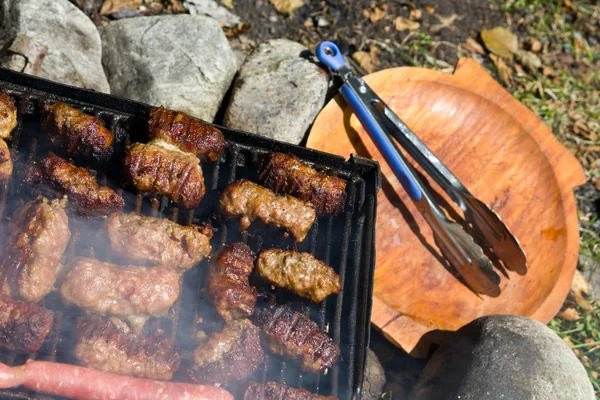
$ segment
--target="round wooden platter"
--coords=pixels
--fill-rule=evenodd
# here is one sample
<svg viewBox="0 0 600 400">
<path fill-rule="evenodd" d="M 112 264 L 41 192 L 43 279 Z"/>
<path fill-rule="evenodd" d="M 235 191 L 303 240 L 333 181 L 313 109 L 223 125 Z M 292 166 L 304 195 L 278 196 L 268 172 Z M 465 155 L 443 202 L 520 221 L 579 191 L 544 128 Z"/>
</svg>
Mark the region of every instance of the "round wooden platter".
<svg viewBox="0 0 600 400">
<path fill-rule="evenodd" d="M 393 342 L 414 356 L 425 356 L 431 342 L 443 341 L 444 332 L 454 331 L 477 317 L 493 314 L 513 314 L 527 316 L 546 323 L 557 313 L 567 294 L 576 268 L 579 246 L 578 218 L 572 189 L 586 181 L 580 165 L 533 113 L 509 94 L 473 59 L 460 59 L 453 74 L 412 67 L 389 69 L 366 76 L 365 80 L 396 113 L 460 179 L 472 193 L 494 209 L 520 241 L 527 255 L 529 270 L 524 276 L 503 270 L 496 262 L 496 270 L 501 277 L 501 294 L 497 297 L 478 296 L 461 283 L 438 253 L 431 231 L 385 163 L 359 122 L 339 96 L 332 100 L 317 117 L 307 143 L 308 147 L 348 157 L 353 153 L 380 160 L 383 178 L 378 200 L 375 283 L 372 322 Z M 462 215 L 433 180 L 427 177 L 427 182 L 453 219 Z"/>
</svg>

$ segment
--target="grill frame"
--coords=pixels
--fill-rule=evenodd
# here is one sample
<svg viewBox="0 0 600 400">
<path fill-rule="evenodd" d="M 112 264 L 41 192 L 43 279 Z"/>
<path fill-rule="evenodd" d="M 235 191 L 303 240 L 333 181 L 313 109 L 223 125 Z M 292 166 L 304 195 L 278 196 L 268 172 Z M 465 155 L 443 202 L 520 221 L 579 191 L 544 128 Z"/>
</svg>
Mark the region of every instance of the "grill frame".
<svg viewBox="0 0 600 400">
<path fill-rule="evenodd" d="M 342 350 L 343 357 L 351 359 L 340 359 L 337 366 L 329 371 L 330 376 L 310 377 L 305 379 L 318 389 L 320 383 L 331 391 L 323 394 L 331 394 L 346 398 L 360 399 L 366 359 L 366 351 L 370 338 L 370 319 L 372 303 L 375 257 L 375 227 L 377 200 L 381 177 L 378 162 L 354 155 L 347 161 L 338 156 L 215 125 L 222 131 L 227 141 L 231 143 L 224 161 L 217 164 L 230 169 L 228 180 L 240 179 L 237 169 L 254 165 L 258 156 L 265 152 L 280 152 L 293 154 L 302 160 L 349 180 L 349 194 L 344 213 L 336 217 L 319 218 L 316 230 L 322 225 L 330 236 L 338 225 L 343 224 L 344 228 L 340 241 L 345 249 L 340 256 L 339 264 L 345 271 L 338 271 L 343 280 L 343 291 L 351 293 L 340 294 L 333 305 L 317 306 L 307 306 L 304 302 L 299 305 L 323 328 L 334 323 L 332 336 L 338 345 L 342 339 L 348 348 Z M 18 99 L 20 119 L 27 115 L 35 114 L 41 100 L 60 101 L 74 106 L 108 121 L 107 127 L 114 131 L 118 140 L 129 137 L 129 133 L 122 125 L 124 118 L 130 132 L 136 128 L 130 121 L 145 121 L 149 105 L 89 90 L 64 85 L 8 70 L 0 69 L 0 91 L 5 91 Z M 44 346 L 51 348 L 42 359 L 55 360 L 64 323 L 55 324 L 55 328 Z M 164 201 L 152 200 L 149 215 L 172 210 L 172 217 L 182 222 L 186 218 L 174 207 L 166 206 Z M 47 396 L 33 396 L 30 392 L 19 390 L 0 390 L 0 399 L 51 399 Z M 234 225 L 223 222 L 213 238 L 213 252 L 217 249 L 214 240 L 232 242 L 228 235 Z M 318 233 L 309 234 L 299 250 L 314 252 L 323 246 L 317 243 Z M 292 384 L 286 376 L 294 372 L 293 362 L 279 361 L 282 368 L 279 381 Z M 325 262 L 329 262 L 335 238 L 330 237 L 325 245 Z M 218 179 L 223 179 L 217 167 L 210 167 L 210 172 L 205 174 L 205 179 L 217 169 L 214 190 L 219 187 Z M 23 123 L 20 122 L 14 133 L 17 148 L 24 145 L 19 142 Z M 0 218 L 4 220 L 5 197 L 4 193 L 0 197 Z M 260 379 L 269 378 L 274 372 L 266 365 Z M 120 169 L 114 160 L 120 154 L 114 154 L 109 161 L 113 168 Z M 240 234 L 239 238 L 245 242 L 254 240 L 247 234 Z M 145 200 L 136 200 L 135 212 L 139 210 Z M 330 308 L 334 308 L 334 321 L 327 318 Z M 8 361 L 17 362 L 27 356 L 21 355 Z M 279 290 L 276 297 L 289 298 Z M 259 233 L 258 239 L 262 248 L 263 237 Z M 342 324 L 342 318 L 348 325 L 348 332 Z M 188 220 L 194 219 L 194 214 L 190 213 Z M 240 153 L 244 161 L 239 165 Z M 301 373 L 299 382 L 304 387 Z M 176 314 L 174 321 L 179 321 L 180 317 Z M 347 366 L 348 372 L 340 371 Z M 173 336 L 179 331 L 175 328 Z"/>
</svg>

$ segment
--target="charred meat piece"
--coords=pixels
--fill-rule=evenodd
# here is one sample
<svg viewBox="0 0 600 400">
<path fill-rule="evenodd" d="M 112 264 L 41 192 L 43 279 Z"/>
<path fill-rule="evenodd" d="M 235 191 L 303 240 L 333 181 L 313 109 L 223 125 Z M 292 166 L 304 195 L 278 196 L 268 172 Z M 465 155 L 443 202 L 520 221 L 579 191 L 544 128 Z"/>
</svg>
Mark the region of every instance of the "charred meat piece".
<svg viewBox="0 0 600 400">
<path fill-rule="evenodd" d="M 94 177 L 84 168 L 78 167 L 64 159 L 50 152 L 47 156 L 41 159 L 39 163 L 31 168 L 27 180 L 31 183 L 48 183 L 56 190 L 67 195 L 68 199 L 67 205 L 70 209 L 83 216 L 93 218 L 105 216 L 117 211 L 122 210 L 125 204 L 123 198 L 109 187 L 99 185 Z"/>
<path fill-rule="evenodd" d="M 15 300 L 4 294 L 0 294 L 0 347 L 21 352 L 32 353 L 37 352 L 41 347 L 52 328 L 53 324 L 53 313 L 49 310 L 37 304 L 28 302 Z"/>
<path fill-rule="evenodd" d="M 62 103 L 56 103 L 52 105 L 44 104 L 42 108 L 42 121 L 43 125 L 50 137 L 51 142 L 56 146 L 64 146 L 66 151 L 71 155 L 76 156 L 92 157 L 97 160 L 103 160 L 108 158 L 113 152 L 113 146 L 114 136 L 109 130 L 105 128 L 101 120 L 97 118 L 84 113 L 79 110 Z"/>
<path fill-rule="evenodd" d="M 8 139 L 12 131 L 17 125 L 17 108 L 13 99 L 9 95 L 5 93 L 0 93 L 0 139 Z"/>
<path fill-rule="evenodd" d="M 150 267 L 128 266 L 120 266 L 89 258 L 76 258 L 67 267 L 68 273 L 61 287 L 60 291 L 64 302 L 92 311 L 105 316 L 114 316 L 128 319 L 133 325 L 135 332 L 140 333 L 146 320 L 152 316 L 165 316 L 171 307 L 178 299 L 180 295 L 180 286 L 179 275 L 175 270 L 162 266 Z"/>
<path fill-rule="evenodd" d="M 293 388 L 274 382 L 256 383 L 258 382 L 250 382 L 246 387 L 244 394 L 243 400 L 339 400 L 335 397 L 331 396 L 324 396 L 313 394 L 306 390 Z"/>
<path fill-rule="evenodd" d="M 223 192 L 220 201 L 220 209 L 222 214 L 229 217 L 241 217 L 240 226 L 242 230 L 247 229 L 252 222 L 257 219 L 266 224 L 270 224 L 288 231 L 293 235 L 297 242 L 302 242 L 315 221 L 316 215 L 314 209 L 307 204 L 293 197 L 286 195 L 277 195 L 268 189 L 252 182 L 243 179 L 227 186 Z"/>
<path fill-rule="evenodd" d="M 248 277 L 252 271 L 255 257 L 249 247 L 242 243 L 235 243 L 221 249 L 212 257 L 207 278 L 207 290 L 206 295 L 209 300 L 215 304 L 218 313 L 224 320 L 229 320 L 248 317 L 253 315 L 257 297 L 256 289 L 250 285 Z"/>
<path fill-rule="evenodd" d="M 309 253 L 277 249 L 268 249 L 260 253 L 256 265 L 258 275 L 274 285 L 293 292 L 316 303 L 320 302 L 333 293 L 338 294 L 341 288 L 339 275 L 332 268 L 321 261 L 316 259 Z"/>
<path fill-rule="evenodd" d="M 338 177 L 328 175 L 317 171 L 294 156 L 280 153 L 271 153 L 263 159 L 259 173 L 259 177 L 265 186 L 279 193 L 285 193 L 298 198 L 312 205 L 319 215 L 336 214 L 343 211 L 346 198 L 346 181 Z"/>
<path fill-rule="evenodd" d="M 186 208 L 196 208 L 205 193 L 204 181 L 198 158 L 191 154 L 182 152 L 167 144 L 154 142 L 149 144 L 135 143 L 127 147 L 127 154 L 124 160 L 124 172 L 126 177 L 139 191 L 152 192 L 165 195 L 173 201 Z"/>
<path fill-rule="evenodd" d="M 197 383 L 224 383 L 229 381 L 243 379 L 253 373 L 263 360 L 264 354 L 260 344 L 259 329 L 247 319 L 227 321 L 223 330 L 212 335 L 203 343 L 198 346 L 194 353 L 194 364 L 190 373 L 192 380 Z"/>
<path fill-rule="evenodd" d="M 326 333 L 319 330 L 317 324 L 304 315 L 298 312 L 294 312 L 288 305 L 277 307 L 274 311 L 266 309 L 259 310 L 257 314 L 259 322 L 262 326 L 270 351 L 274 354 L 299 360 L 302 370 L 317 373 L 327 367 L 333 367 L 338 359 L 340 352 L 339 348 Z"/>
<path fill-rule="evenodd" d="M 178 370 L 180 362 L 180 356 L 172 343 L 164 338 L 143 337 L 130 332 L 126 332 L 118 327 L 112 322 L 96 317 L 90 318 L 79 318 L 77 325 L 78 329 L 78 337 L 75 347 L 74 353 L 76 357 L 84 366 L 98 370 L 136 377 L 158 380 L 169 380 L 173 377 L 173 373 Z"/>
<path fill-rule="evenodd" d="M 13 171 L 13 164 L 8 146 L 6 142 L 2 139 L 0 139 L 0 181 L 4 181 L 8 180 L 11 176 Z"/>
<path fill-rule="evenodd" d="M 2 276 L 5 292 L 14 297 L 19 297 L 25 300 L 35 302 L 40 300 L 53 290 L 57 275 L 61 266 L 61 259 L 70 239 L 70 232 L 68 224 L 68 218 L 64 210 L 64 201 L 50 201 L 41 197 L 28 203 L 16 213 L 12 226 L 1 261 L 0 271 Z"/>
<path fill-rule="evenodd" d="M 153 141 L 158 139 L 176 146 L 182 151 L 194 154 L 204 162 L 217 160 L 224 150 L 226 145 L 224 137 L 220 130 L 207 124 L 202 121 L 195 119 L 182 112 L 170 110 L 161 107 L 150 109 L 149 114 L 148 128 L 149 132 L 149 140 Z"/>
<path fill-rule="evenodd" d="M 210 243 L 213 233 L 209 225 L 195 226 L 183 226 L 166 219 L 140 216 L 135 214 L 114 213 L 108 220 L 107 225 L 108 235 L 112 250 L 121 256 L 142 264 L 161 265 L 181 271 L 187 270 L 209 255 L 212 249 Z"/>
</svg>

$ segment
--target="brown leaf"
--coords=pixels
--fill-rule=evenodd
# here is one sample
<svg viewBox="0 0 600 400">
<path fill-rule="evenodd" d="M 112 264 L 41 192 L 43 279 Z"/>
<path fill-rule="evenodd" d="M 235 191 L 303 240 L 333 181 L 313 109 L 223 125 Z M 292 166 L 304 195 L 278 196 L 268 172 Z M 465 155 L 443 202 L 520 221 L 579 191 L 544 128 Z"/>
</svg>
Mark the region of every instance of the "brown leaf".
<svg viewBox="0 0 600 400">
<path fill-rule="evenodd" d="M 518 51 L 518 39 L 512 32 L 502 27 L 496 27 L 490 30 L 485 29 L 481 31 L 481 37 L 487 49 L 493 53 L 502 57 L 509 58 Z"/>
<path fill-rule="evenodd" d="M 232 27 L 223 27 L 223 30 L 226 36 L 227 37 L 232 38 L 247 33 L 251 30 L 251 24 L 244 22 L 239 22 L 239 23 L 235 25 Z"/>
<path fill-rule="evenodd" d="M 386 16 L 386 12 L 385 8 L 375 7 L 372 13 L 370 14 L 369 19 L 371 23 L 375 23 L 380 20 Z"/>
<path fill-rule="evenodd" d="M 420 9 L 416 9 L 416 8 L 411 10 L 409 15 L 409 19 L 414 20 L 420 20 L 422 17 L 422 12 Z"/>
<path fill-rule="evenodd" d="M 531 51 L 535 53 L 539 53 L 542 49 L 542 43 L 536 38 L 531 37 L 529 41 L 529 47 Z"/>
<path fill-rule="evenodd" d="M 460 20 L 464 17 L 463 16 L 459 17 L 457 14 L 453 14 L 446 16 L 444 16 L 436 14 L 435 16 L 438 20 L 440 24 L 433 25 L 430 30 L 432 33 L 436 33 L 445 28 L 449 28 L 449 29 L 453 30 L 453 24 L 456 20 Z"/>
<path fill-rule="evenodd" d="M 532 52 L 523 50 L 518 50 L 515 55 L 520 64 L 524 66 L 529 72 L 536 73 L 542 67 L 542 63 L 540 59 L 537 55 Z"/>
<path fill-rule="evenodd" d="M 221 4 L 226 7 L 230 9 L 233 9 L 234 7 L 233 0 L 221 0 Z"/>
<path fill-rule="evenodd" d="M 587 311 L 591 311 L 593 308 L 591 304 L 584 298 L 583 294 L 589 294 L 590 290 L 589 283 L 579 270 L 576 270 L 571 286 L 569 294 L 575 301 L 579 306 Z"/>
<path fill-rule="evenodd" d="M 105 15 L 110 15 L 115 13 L 123 9 L 137 9 L 142 5 L 142 0 L 105 0 L 102 5 L 100 12 L 100 14 Z"/>
<path fill-rule="evenodd" d="M 461 46 L 463 49 L 471 53 L 475 53 L 483 55 L 485 52 L 484 48 L 475 40 L 471 38 L 468 38 Z"/>
<path fill-rule="evenodd" d="M 303 0 L 269 0 L 270 2 L 278 12 L 283 14 L 290 15 L 297 9 L 304 5 Z"/>
<path fill-rule="evenodd" d="M 560 318 L 566 321 L 576 321 L 580 319 L 580 315 L 579 314 L 575 308 L 570 307 L 556 315 Z"/>
<path fill-rule="evenodd" d="M 593 179 L 593 182 L 597 190 L 600 191 L 600 178 L 597 178 L 597 177 Z"/>
<path fill-rule="evenodd" d="M 431 13 L 429 14 L 434 14 L 435 12 L 435 8 L 429 5 L 426 5 L 424 8 L 426 12 Z"/>
<path fill-rule="evenodd" d="M 396 30 L 400 32 L 407 30 L 415 30 L 419 29 L 420 25 L 418 22 L 405 18 L 401 16 L 396 17 L 393 22 Z"/>
<path fill-rule="evenodd" d="M 492 60 L 498 71 L 501 81 L 507 85 L 510 85 L 512 81 L 512 70 L 505 61 L 504 59 L 494 54 L 490 54 L 490 59 Z"/>
<path fill-rule="evenodd" d="M 352 57 L 366 73 L 373 73 L 376 69 L 380 62 L 377 57 L 379 50 L 376 46 L 371 46 L 370 51 L 368 52 L 362 51 L 358 51 L 352 54 Z"/>
</svg>

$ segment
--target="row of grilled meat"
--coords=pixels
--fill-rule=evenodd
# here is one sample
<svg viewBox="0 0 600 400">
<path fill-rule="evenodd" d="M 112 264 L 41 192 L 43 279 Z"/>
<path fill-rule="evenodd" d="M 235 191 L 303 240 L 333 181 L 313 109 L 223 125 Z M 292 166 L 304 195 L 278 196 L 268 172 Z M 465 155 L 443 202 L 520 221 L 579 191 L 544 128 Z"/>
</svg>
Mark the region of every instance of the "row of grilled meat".
<svg viewBox="0 0 600 400">
<path fill-rule="evenodd" d="M 179 368 L 181 358 L 176 347 L 166 339 L 140 335 L 147 318 L 165 316 L 181 295 L 181 274 L 210 255 L 213 232 L 209 225 L 183 226 L 169 220 L 122 213 L 125 201 L 114 189 L 100 185 L 88 170 L 50 152 L 27 171 L 26 182 L 53 189 L 39 193 L 55 197 L 53 201 L 41 196 L 18 210 L 13 218 L 0 262 L 0 346 L 27 353 L 37 352 L 53 327 L 53 313 L 37 303 L 58 286 L 63 303 L 85 309 L 89 313 L 78 319 L 78 338 L 73 352 L 77 358 L 86 367 L 137 377 L 168 381 Z M 261 330 L 248 319 L 254 315 L 257 293 L 247 279 L 253 271 L 265 281 L 318 303 L 340 290 L 340 279 L 333 269 L 309 254 L 277 249 L 264 250 L 256 257 L 244 243 L 235 243 L 221 249 L 212 256 L 206 281 L 206 297 L 225 321 L 225 327 L 199 344 L 194 353 L 189 378 L 196 383 L 222 383 L 246 378 L 264 361 L 260 336 L 272 353 L 297 360 L 303 370 L 316 373 L 334 365 L 339 355 L 339 348 L 312 320 L 288 306 L 259 310 L 256 317 Z M 304 240 L 317 215 L 334 214 L 344 210 L 346 181 L 319 172 L 292 156 L 275 153 L 265 157 L 259 172 L 260 179 L 268 188 L 246 180 L 231 183 L 222 193 L 219 206 L 223 216 L 240 219 L 240 228 L 245 229 L 255 220 L 284 229 L 298 241 Z M 216 161 L 223 153 L 226 143 L 220 131 L 180 112 L 161 108 L 151 109 L 149 117 L 149 144 L 135 143 L 128 147 L 123 167 L 127 180 L 140 191 L 165 195 L 180 206 L 195 208 L 205 192 L 200 162 Z M 51 142 L 73 156 L 103 160 L 111 156 L 114 137 L 99 119 L 61 103 L 42 106 L 43 123 Z M 135 265 L 120 266 L 90 258 L 78 258 L 63 266 L 61 260 L 70 240 L 69 220 L 65 209 L 84 217 L 107 217 L 106 228 L 111 250 Z M 0 97 L 0 180 L 6 180 L 12 174 L 12 161 L 5 141 L 17 124 L 15 103 L 3 93 Z M 245 399 L 322 398 L 305 391 L 268 382 L 263 384 L 253 383 L 247 386 Z"/>
</svg>

